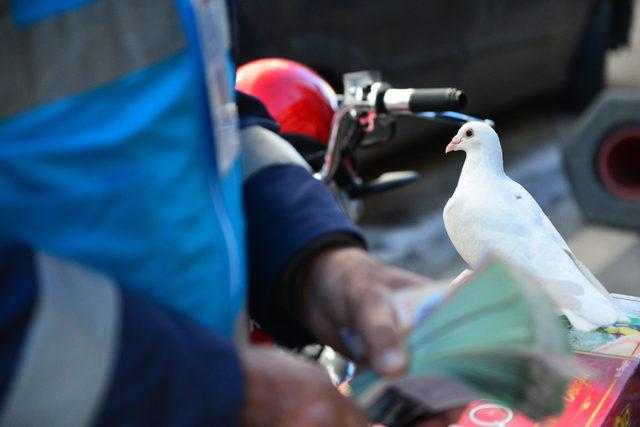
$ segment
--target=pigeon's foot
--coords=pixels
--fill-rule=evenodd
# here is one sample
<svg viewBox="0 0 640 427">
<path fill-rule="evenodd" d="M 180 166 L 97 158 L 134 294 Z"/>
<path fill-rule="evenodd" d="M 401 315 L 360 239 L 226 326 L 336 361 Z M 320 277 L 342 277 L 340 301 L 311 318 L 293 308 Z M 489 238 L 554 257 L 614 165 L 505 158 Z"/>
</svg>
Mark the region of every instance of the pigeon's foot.
<svg viewBox="0 0 640 427">
<path fill-rule="evenodd" d="M 585 332 L 592 331 L 598 329 L 599 325 L 594 324 L 585 319 L 573 312 L 569 310 L 561 310 L 561 313 L 566 316 L 569 321 L 574 329 Z"/>
</svg>

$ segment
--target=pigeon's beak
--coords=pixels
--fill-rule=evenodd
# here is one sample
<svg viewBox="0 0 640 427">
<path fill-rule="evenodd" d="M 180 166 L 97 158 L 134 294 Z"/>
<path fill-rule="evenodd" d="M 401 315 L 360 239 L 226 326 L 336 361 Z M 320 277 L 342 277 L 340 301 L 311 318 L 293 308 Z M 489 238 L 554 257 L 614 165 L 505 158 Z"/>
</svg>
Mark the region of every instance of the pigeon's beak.
<svg viewBox="0 0 640 427">
<path fill-rule="evenodd" d="M 454 136 L 450 143 L 446 146 L 445 153 L 448 153 L 452 151 L 456 151 L 456 147 L 461 141 L 461 136 L 460 138 L 457 134 L 456 136 Z"/>
</svg>

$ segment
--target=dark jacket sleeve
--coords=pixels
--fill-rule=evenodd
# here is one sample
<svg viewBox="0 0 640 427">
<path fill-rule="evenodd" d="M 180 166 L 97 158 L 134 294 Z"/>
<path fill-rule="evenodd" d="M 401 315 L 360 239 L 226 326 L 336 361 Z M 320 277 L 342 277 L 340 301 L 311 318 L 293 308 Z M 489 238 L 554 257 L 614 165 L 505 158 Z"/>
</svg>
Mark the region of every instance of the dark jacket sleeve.
<svg viewBox="0 0 640 427">
<path fill-rule="evenodd" d="M 251 126 L 257 125 L 277 133 L 281 129 L 277 122 L 273 119 L 264 105 L 260 100 L 255 97 L 240 91 L 236 90 L 236 101 L 238 109 L 240 122 L 240 128 L 245 128 Z"/>
<path fill-rule="evenodd" d="M 108 388 L 94 423 L 98 426 L 239 426 L 244 397 L 243 375 L 238 357 L 230 341 L 191 321 L 179 314 L 151 301 L 126 291 L 120 291 L 120 324 L 115 363 Z M 6 400 L 23 351 L 31 322 L 37 311 L 38 286 L 31 249 L 16 245 L 0 247 L 0 401 Z"/>
<path fill-rule="evenodd" d="M 331 246 L 364 246 L 364 240 L 359 230 L 342 210 L 324 184 L 314 179 L 304 168 L 297 166 L 273 166 L 262 170 L 250 178 L 245 184 L 245 201 L 248 229 L 250 296 L 250 313 L 265 330 L 281 344 L 296 347 L 313 342 L 313 337 L 303 329 L 298 315 L 302 292 L 298 271 L 317 253 Z"/>
<path fill-rule="evenodd" d="M 95 426 L 231 426 L 240 425 L 244 396 L 243 374 L 238 356 L 230 341 L 195 323 L 178 313 L 170 310 L 132 293 L 123 292 L 120 343 L 117 364 L 109 391 Z"/>
<path fill-rule="evenodd" d="M 325 184 L 317 180 L 304 168 L 295 164 L 278 164 L 264 168 L 247 178 L 244 184 L 244 198 L 247 223 L 247 233 L 249 253 L 250 313 L 263 329 L 283 345 L 295 347 L 313 342 L 313 337 L 301 326 L 300 306 L 302 292 L 301 273 L 315 255 L 328 247 L 343 246 L 366 246 L 361 232 L 352 222 L 335 199 Z M 273 131 L 277 131 L 277 126 L 264 107 L 257 99 L 238 92 L 238 102 L 242 127 L 259 125 Z"/>
</svg>

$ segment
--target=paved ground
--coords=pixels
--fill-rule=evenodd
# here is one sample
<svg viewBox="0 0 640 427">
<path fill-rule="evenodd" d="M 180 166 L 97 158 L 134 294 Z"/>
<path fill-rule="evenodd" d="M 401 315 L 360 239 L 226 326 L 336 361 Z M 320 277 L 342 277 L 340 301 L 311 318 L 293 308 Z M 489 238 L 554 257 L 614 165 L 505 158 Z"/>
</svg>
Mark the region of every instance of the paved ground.
<svg viewBox="0 0 640 427">
<path fill-rule="evenodd" d="M 517 108 L 515 112 L 494 117 L 503 143 L 506 172 L 530 191 L 580 259 L 592 270 L 611 292 L 640 295 L 640 233 L 586 223 L 574 199 L 564 172 L 559 146 L 578 115 L 543 101 L 536 104 Z M 447 238 L 441 215 L 446 200 L 454 190 L 464 158 L 464 153 L 453 153 L 437 161 L 424 159 L 418 152 L 412 165 L 423 173 L 424 178 L 417 184 L 395 192 L 369 198 L 366 203 L 366 215 L 361 223 L 374 251 L 384 259 L 435 278 L 452 277 L 466 267 Z M 640 86 L 640 0 L 637 0 L 632 47 L 611 54 L 608 60 L 608 80 L 610 85 L 627 85 Z M 455 131 L 451 130 L 446 138 L 450 138 Z"/>
</svg>

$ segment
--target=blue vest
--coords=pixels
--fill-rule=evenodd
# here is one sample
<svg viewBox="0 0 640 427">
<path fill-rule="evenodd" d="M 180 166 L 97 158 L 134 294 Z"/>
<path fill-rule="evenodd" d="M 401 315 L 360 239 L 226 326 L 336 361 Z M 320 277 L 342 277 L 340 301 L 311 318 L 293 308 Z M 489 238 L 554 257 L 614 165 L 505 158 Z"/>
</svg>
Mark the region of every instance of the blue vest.
<svg viewBox="0 0 640 427">
<path fill-rule="evenodd" d="M 222 163 L 219 152 L 227 141 L 221 141 L 216 116 L 218 104 L 231 97 L 233 70 L 227 51 L 224 56 L 225 88 L 212 92 L 216 77 L 203 74 L 204 64 L 222 60 L 220 55 L 206 53 L 209 48 L 198 42 L 212 30 L 221 30 L 201 21 L 210 17 L 195 14 L 190 0 L 178 0 L 174 7 L 187 43 L 169 54 L 94 85 L 51 99 L 39 92 L 30 101 L 0 119 L 0 242 L 21 242 L 102 272 L 124 286 L 175 308 L 229 336 L 246 299 L 244 227 L 241 200 L 242 175 L 236 151 L 228 150 Z M 25 30 L 57 35 L 56 26 L 99 15 L 100 7 L 126 7 L 116 0 L 15 0 L 11 3 L 12 25 L 17 35 L 16 47 Z M 98 56 L 91 64 L 68 62 L 68 73 L 100 61 L 100 41 L 87 53 Z M 1 94 L 13 90 L 14 81 L 0 81 Z M 0 62 L 12 53 L 0 46 Z M 17 80 L 25 78 L 19 70 L 13 70 Z M 30 86 L 19 89 L 18 96 L 31 90 Z M 114 28 L 115 35 L 128 28 Z M 55 88 L 57 81 L 44 82 Z M 131 41 L 125 37 L 126 46 L 131 48 Z M 219 6 L 224 0 L 210 0 Z M 131 5 L 143 2 L 127 0 Z M 35 63 L 36 68 L 48 65 Z M 42 79 L 31 83 L 44 84 Z"/>
</svg>

